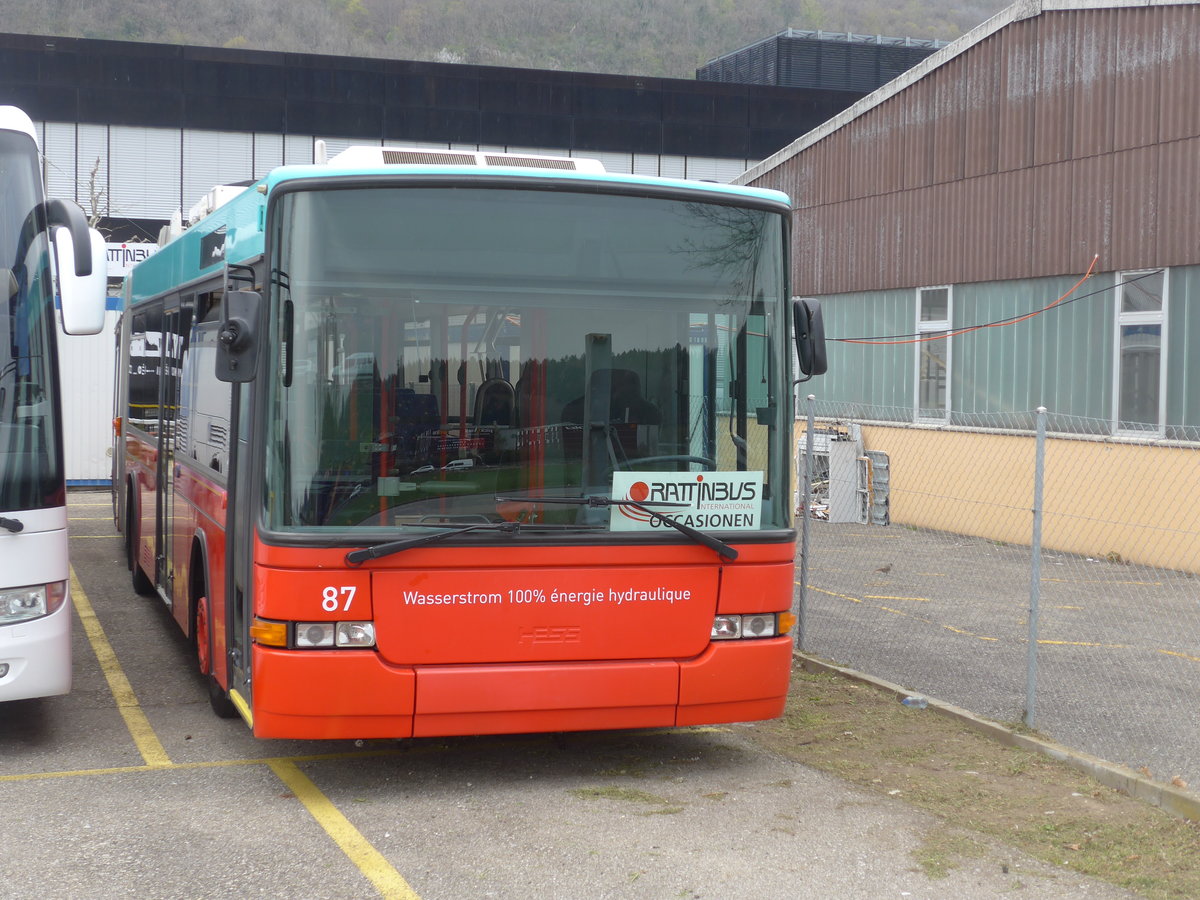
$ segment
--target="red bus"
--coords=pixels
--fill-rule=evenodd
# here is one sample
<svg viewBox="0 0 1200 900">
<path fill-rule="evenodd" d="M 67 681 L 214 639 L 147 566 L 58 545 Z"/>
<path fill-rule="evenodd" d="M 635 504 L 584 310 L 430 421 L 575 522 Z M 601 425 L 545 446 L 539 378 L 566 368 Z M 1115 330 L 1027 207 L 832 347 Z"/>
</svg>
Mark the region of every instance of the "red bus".
<svg viewBox="0 0 1200 900">
<path fill-rule="evenodd" d="M 819 307 L 788 297 L 788 199 L 775 191 L 608 174 L 593 161 L 373 147 L 349 149 L 323 165 L 282 167 L 198 221 L 133 271 L 127 281 L 121 329 L 114 492 L 134 587 L 166 604 L 192 643 L 216 713 L 241 716 L 261 737 L 368 738 L 673 726 L 770 718 L 782 712 L 789 681 L 795 541 L 792 502 L 794 348 L 807 376 L 825 370 Z"/>
</svg>

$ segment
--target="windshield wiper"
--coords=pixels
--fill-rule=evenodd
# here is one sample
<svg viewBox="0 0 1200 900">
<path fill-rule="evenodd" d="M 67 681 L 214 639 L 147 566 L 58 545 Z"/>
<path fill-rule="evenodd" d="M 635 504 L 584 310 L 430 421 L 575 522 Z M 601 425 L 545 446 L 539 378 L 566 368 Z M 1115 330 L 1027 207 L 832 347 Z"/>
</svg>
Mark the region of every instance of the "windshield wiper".
<svg viewBox="0 0 1200 900">
<path fill-rule="evenodd" d="M 514 521 L 480 523 L 465 525 L 430 525 L 416 524 L 409 527 L 436 527 L 444 529 L 435 533 L 392 541 L 361 549 L 348 552 L 344 558 L 348 565 L 358 565 L 370 559 L 376 559 L 416 547 L 436 543 L 455 536 L 475 531 L 493 531 L 513 535 L 525 531 L 570 531 L 591 530 L 583 526 L 572 525 L 533 524 Z"/>
<path fill-rule="evenodd" d="M 719 539 L 662 514 L 651 507 L 686 507 L 688 504 L 657 501 L 643 501 L 611 499 L 603 496 L 592 495 L 585 497 L 558 497 L 538 496 L 514 497 L 496 497 L 496 502 L 519 502 L 561 504 L 584 506 L 591 508 L 606 508 L 616 506 L 632 507 L 648 514 L 658 522 L 670 526 L 694 541 L 715 551 L 721 556 L 730 560 L 736 560 L 739 554 L 737 550 Z"/>
</svg>

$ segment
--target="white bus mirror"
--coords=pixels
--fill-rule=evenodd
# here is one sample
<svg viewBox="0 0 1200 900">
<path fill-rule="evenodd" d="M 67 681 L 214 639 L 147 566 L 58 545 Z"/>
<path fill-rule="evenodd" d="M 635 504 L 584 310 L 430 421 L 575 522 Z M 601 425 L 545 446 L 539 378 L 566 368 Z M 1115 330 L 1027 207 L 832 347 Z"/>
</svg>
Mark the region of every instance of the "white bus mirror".
<svg viewBox="0 0 1200 900">
<path fill-rule="evenodd" d="M 86 232 L 90 244 L 91 274 L 77 275 L 77 257 L 71 230 L 65 227 L 56 227 L 52 233 L 64 332 L 73 335 L 97 334 L 103 329 L 107 294 L 107 252 L 104 238 L 93 228 Z"/>
</svg>

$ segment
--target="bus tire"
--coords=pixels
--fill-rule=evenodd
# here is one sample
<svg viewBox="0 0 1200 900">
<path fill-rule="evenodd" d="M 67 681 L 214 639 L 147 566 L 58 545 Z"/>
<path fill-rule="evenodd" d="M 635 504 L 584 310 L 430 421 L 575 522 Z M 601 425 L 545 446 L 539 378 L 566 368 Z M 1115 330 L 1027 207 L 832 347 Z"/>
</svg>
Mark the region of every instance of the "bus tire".
<svg viewBox="0 0 1200 900">
<path fill-rule="evenodd" d="M 196 601 L 194 613 L 193 632 L 198 668 L 206 682 L 209 702 L 214 714 L 223 719 L 235 718 L 239 713 L 227 693 L 217 681 L 213 673 L 213 637 L 211 631 L 211 617 L 207 595 L 201 595 Z"/>
<path fill-rule="evenodd" d="M 136 513 L 132 488 L 128 495 L 126 506 L 126 518 L 125 537 L 127 564 L 130 570 L 132 587 L 137 594 L 144 596 L 152 596 L 155 592 L 154 586 L 152 582 L 142 569 L 138 561 L 138 549 L 140 538 L 139 522 Z"/>
</svg>

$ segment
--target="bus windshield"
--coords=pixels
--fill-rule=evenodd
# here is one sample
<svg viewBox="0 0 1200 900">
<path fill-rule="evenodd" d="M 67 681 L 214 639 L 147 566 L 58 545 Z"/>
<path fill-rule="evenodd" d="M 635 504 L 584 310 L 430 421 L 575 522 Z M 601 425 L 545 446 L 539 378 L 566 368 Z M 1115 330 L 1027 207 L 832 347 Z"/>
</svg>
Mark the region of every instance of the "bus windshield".
<svg viewBox="0 0 1200 900">
<path fill-rule="evenodd" d="M 506 186 L 308 186 L 284 193 L 276 202 L 269 234 L 271 317 L 267 404 L 265 525 L 276 534 L 348 530 L 387 533 L 499 522 L 677 534 L 636 508 L 571 501 L 592 498 L 637 500 L 707 531 L 743 532 L 791 528 L 790 444 L 793 415 L 785 316 L 786 282 L 784 217 L 780 209 L 724 204 L 698 192 L 658 196 L 517 188 Z"/>
<path fill-rule="evenodd" d="M 64 504 L 60 431 L 57 409 L 57 369 L 53 334 L 56 327 L 47 238 L 33 214 L 40 201 L 40 178 L 35 145 L 26 134 L 0 129 L 0 296 L 4 313 L 0 317 L 0 343 L 7 354 L 0 358 L 0 509 L 9 511 L 55 507 Z"/>
</svg>

